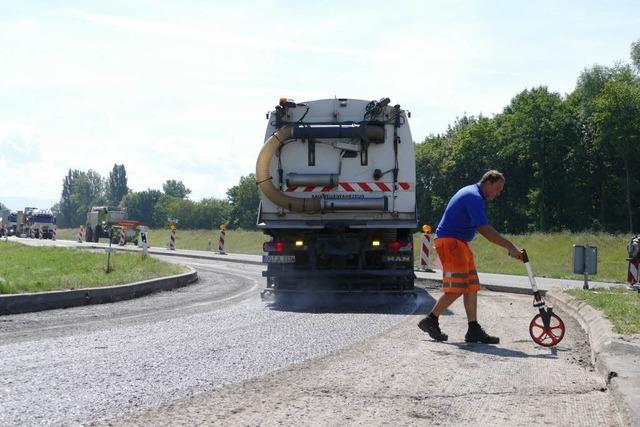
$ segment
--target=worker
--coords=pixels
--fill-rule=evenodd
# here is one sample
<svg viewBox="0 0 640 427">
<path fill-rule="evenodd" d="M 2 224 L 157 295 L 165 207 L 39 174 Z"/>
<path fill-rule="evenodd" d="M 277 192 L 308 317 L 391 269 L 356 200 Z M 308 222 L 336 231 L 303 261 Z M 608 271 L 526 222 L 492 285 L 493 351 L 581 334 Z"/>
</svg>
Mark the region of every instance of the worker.
<svg viewBox="0 0 640 427">
<path fill-rule="evenodd" d="M 465 342 L 478 342 L 490 344 L 499 344 L 499 338 L 486 333 L 477 321 L 477 295 L 480 285 L 473 256 L 468 244 L 478 232 L 491 242 L 507 249 L 509 256 L 518 259 L 522 258 L 521 251 L 511 242 L 499 234 L 488 222 L 485 211 L 485 200 L 492 200 L 498 197 L 503 190 L 505 183 L 504 175 L 497 170 L 490 170 L 483 175 L 480 182 L 461 188 L 450 200 L 435 233 L 435 247 L 443 266 L 442 294 L 429 315 L 418 323 L 418 327 L 429 334 L 435 341 L 446 341 L 449 337 L 441 331 L 439 324 L 439 316 L 462 294 L 468 322 L 468 330 L 465 336 Z"/>
</svg>

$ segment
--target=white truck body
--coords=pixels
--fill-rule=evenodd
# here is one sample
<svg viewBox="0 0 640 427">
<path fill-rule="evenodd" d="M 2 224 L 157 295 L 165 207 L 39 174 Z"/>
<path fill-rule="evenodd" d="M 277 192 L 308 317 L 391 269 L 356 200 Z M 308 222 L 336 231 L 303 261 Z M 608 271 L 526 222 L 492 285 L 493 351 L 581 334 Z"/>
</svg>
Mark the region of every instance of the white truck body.
<svg viewBox="0 0 640 427">
<path fill-rule="evenodd" d="M 368 290 L 373 283 L 375 290 L 405 291 L 413 289 L 413 264 L 412 235 L 417 226 L 415 188 L 416 184 L 414 146 L 407 118 L 408 113 L 397 106 L 389 106 L 389 100 L 371 101 L 348 99 L 325 99 L 299 103 L 285 100 L 269 114 L 264 147 L 259 156 L 256 177 L 262 190 L 257 225 L 276 242 L 285 245 L 266 244 L 264 262 L 269 266 L 265 273 L 268 289 L 277 290 L 317 289 L 317 280 L 309 281 L 309 276 L 333 283 L 333 290 Z M 272 158 L 263 154 L 274 144 L 278 146 Z M 390 286 L 380 287 L 385 278 L 389 278 Z"/>
</svg>

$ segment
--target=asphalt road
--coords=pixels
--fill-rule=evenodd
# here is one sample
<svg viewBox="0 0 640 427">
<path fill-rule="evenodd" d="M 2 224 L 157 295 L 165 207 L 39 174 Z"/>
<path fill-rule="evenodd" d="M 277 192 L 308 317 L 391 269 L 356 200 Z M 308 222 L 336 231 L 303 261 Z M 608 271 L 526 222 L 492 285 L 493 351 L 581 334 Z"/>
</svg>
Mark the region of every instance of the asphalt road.
<svg viewBox="0 0 640 427">
<path fill-rule="evenodd" d="M 414 326 L 438 296 L 437 290 L 421 290 L 416 299 L 395 299 L 392 304 L 379 298 L 288 302 L 262 301 L 258 294 L 263 285 L 260 266 L 215 261 L 166 258 L 172 262 L 185 262 L 198 269 L 200 283 L 177 290 L 119 303 L 0 317 L 0 425 L 87 424 L 93 423 L 158 425 L 197 424 L 205 423 L 263 425 L 286 424 L 483 424 L 512 425 L 550 424 L 559 425 L 618 425 L 619 419 L 605 385 L 589 364 L 588 341 L 578 326 L 567 318 L 567 337 L 555 351 L 534 346 L 528 336 L 528 323 L 534 313 L 528 297 L 481 292 L 481 321 L 488 331 L 501 334 L 500 346 L 468 345 L 463 343 L 465 323 L 461 305 L 452 307 L 455 316 L 443 316 L 443 328 L 450 336 L 450 343 L 434 343 Z"/>
</svg>

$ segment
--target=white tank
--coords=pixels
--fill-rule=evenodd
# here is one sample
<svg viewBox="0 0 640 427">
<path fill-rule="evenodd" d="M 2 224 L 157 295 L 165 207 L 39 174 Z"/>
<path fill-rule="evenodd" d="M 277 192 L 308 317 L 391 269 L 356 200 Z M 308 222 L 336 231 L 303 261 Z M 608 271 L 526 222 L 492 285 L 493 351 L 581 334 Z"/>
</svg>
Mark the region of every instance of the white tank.
<svg viewBox="0 0 640 427">
<path fill-rule="evenodd" d="M 415 168 L 414 146 L 407 118 L 408 114 L 398 106 L 390 105 L 388 99 L 373 101 L 340 98 L 317 100 L 298 103 L 284 99 L 275 110 L 269 113 L 265 139 L 266 143 L 274 142 L 278 147 L 270 158 L 265 158 L 265 148 L 258 159 L 257 179 L 262 190 L 273 185 L 278 197 L 261 190 L 261 203 L 257 225 L 262 228 L 275 228 L 286 227 L 313 228 L 327 222 L 337 221 L 363 228 L 416 227 Z M 296 209 L 285 201 L 296 199 L 318 199 L 313 206 Z M 274 141 L 274 133 L 290 127 L 290 140 Z M 260 162 L 266 166 L 268 161 L 268 173 L 260 174 Z"/>
</svg>

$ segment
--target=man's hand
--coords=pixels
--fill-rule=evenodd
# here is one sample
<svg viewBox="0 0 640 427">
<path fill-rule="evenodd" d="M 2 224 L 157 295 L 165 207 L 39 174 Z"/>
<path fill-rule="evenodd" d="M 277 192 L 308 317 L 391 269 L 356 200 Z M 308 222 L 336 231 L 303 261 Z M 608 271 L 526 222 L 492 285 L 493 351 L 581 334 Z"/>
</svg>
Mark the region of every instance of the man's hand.
<svg viewBox="0 0 640 427">
<path fill-rule="evenodd" d="M 510 249 L 509 247 L 508 250 L 508 255 L 516 259 L 521 260 L 522 260 L 523 255 L 520 249 L 518 249 L 515 245 L 511 245 Z"/>
</svg>

